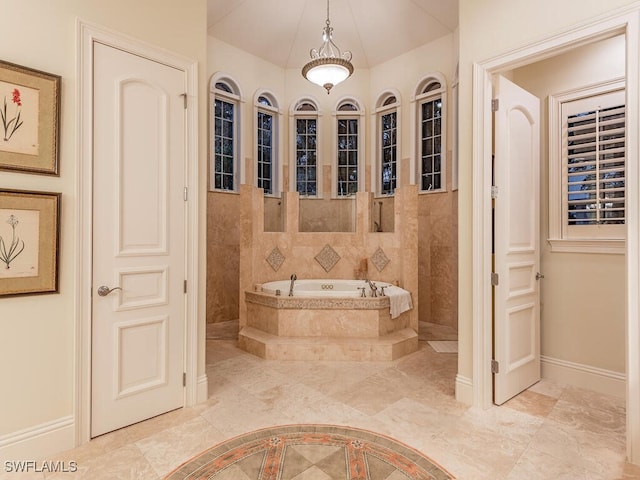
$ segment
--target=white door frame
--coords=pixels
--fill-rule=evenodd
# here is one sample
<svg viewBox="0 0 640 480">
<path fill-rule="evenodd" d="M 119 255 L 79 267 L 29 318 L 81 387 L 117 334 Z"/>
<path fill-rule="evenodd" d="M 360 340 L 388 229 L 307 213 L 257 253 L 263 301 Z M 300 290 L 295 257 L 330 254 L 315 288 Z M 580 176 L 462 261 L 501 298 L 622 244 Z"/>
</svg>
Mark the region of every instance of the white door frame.
<svg viewBox="0 0 640 480">
<path fill-rule="evenodd" d="M 98 42 L 168 65 L 184 72 L 188 107 L 186 115 L 185 152 L 186 184 L 188 188 L 188 198 L 185 225 L 186 269 L 187 290 L 185 306 L 185 362 L 186 382 L 184 406 L 194 405 L 198 399 L 198 386 L 207 380 L 197 378 L 198 343 L 197 329 L 198 297 L 198 136 L 198 81 L 197 62 L 127 36 L 77 19 L 77 136 L 78 140 L 76 165 L 78 180 L 76 194 L 77 201 L 76 212 L 78 250 L 77 257 L 76 314 L 76 341 L 74 411 L 76 426 L 76 445 L 90 441 L 91 397 L 91 358 L 92 288 L 93 164 L 92 160 L 93 140 L 92 120 L 93 44 Z"/>
<path fill-rule="evenodd" d="M 491 195 L 492 115 L 491 109 L 492 89 L 491 78 L 493 74 L 519 67 L 553 56 L 598 39 L 621 34 L 626 34 L 627 127 L 629 132 L 639 132 L 639 112 L 640 64 L 639 55 L 640 8 L 636 5 L 596 19 L 566 32 L 473 65 L 473 123 L 472 127 L 473 183 L 472 259 L 473 337 L 473 406 L 488 408 L 492 405 L 492 378 L 491 369 L 492 347 L 491 256 Z M 627 427 L 627 457 L 631 463 L 640 464 L 640 347 L 640 231 L 640 169 L 638 164 L 640 148 L 638 135 L 629 135 L 627 139 L 627 249 L 626 253 L 627 273 L 626 307 Z"/>
</svg>

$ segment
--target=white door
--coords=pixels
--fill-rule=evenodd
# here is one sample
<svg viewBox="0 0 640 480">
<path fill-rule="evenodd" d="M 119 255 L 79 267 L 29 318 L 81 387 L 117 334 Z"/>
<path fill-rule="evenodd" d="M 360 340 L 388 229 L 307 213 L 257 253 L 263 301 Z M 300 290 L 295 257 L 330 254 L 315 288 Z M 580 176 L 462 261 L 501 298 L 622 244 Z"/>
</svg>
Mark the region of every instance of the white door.
<svg viewBox="0 0 640 480">
<path fill-rule="evenodd" d="M 540 194 L 539 190 L 540 140 L 540 102 L 538 98 L 502 77 L 497 76 L 494 83 L 494 98 L 498 99 L 498 109 L 495 113 L 495 148 L 494 181 L 497 188 L 497 197 L 494 203 L 495 224 L 494 231 L 495 252 L 493 269 L 498 276 L 498 285 L 494 287 L 494 357 L 498 372 L 494 376 L 494 403 L 501 404 L 540 380 L 540 333 L 539 282 L 538 275 L 540 262 L 539 227 Z"/>
<path fill-rule="evenodd" d="M 185 183 L 185 118 L 182 94 L 185 90 L 185 77 L 182 71 L 96 42 L 94 46 L 93 115 L 94 144 L 93 153 L 93 251 L 91 437 L 96 436 L 183 406 L 184 337 L 185 321 L 185 205 L 183 194 Z"/>
</svg>

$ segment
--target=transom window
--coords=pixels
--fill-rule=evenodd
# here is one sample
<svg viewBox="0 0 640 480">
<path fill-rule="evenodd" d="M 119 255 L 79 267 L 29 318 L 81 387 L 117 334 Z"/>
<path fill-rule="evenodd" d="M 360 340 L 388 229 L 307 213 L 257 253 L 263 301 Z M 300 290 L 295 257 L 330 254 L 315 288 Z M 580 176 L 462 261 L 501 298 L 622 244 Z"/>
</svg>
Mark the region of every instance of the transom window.
<svg viewBox="0 0 640 480">
<path fill-rule="evenodd" d="M 353 195 L 358 192 L 359 178 L 359 126 L 360 122 L 359 117 L 359 109 L 355 102 L 349 101 L 344 101 L 338 106 L 336 114 L 337 120 L 337 196 L 348 196 Z"/>
<path fill-rule="evenodd" d="M 302 102 L 297 107 L 295 113 L 295 140 L 296 176 L 296 190 L 300 195 L 307 196 L 316 196 L 318 192 L 317 135 L 318 120 L 317 109 L 311 102 Z"/>
<path fill-rule="evenodd" d="M 230 79 L 223 78 L 212 82 L 211 97 L 211 112 L 213 132 L 211 136 L 210 155 L 211 160 L 210 171 L 210 188 L 214 190 L 237 191 L 239 130 L 239 93 L 237 87 Z"/>
<path fill-rule="evenodd" d="M 421 192 L 440 191 L 445 190 L 445 158 L 443 158 L 444 132 L 444 78 L 428 77 L 420 83 L 416 92 L 418 133 L 417 151 L 418 165 L 418 184 Z"/>
</svg>

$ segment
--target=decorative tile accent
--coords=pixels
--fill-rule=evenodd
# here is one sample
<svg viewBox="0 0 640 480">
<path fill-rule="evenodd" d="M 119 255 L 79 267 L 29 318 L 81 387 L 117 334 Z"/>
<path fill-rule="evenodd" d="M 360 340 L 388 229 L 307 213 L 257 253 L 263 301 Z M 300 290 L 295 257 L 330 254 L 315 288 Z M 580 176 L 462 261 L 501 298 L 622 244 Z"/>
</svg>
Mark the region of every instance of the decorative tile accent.
<svg viewBox="0 0 640 480">
<path fill-rule="evenodd" d="M 278 271 L 281 266 L 285 260 L 286 257 L 280 251 L 277 246 L 271 251 L 266 260 L 273 269 L 274 271 Z"/>
<path fill-rule="evenodd" d="M 372 263 L 375 265 L 379 272 L 383 270 L 390 261 L 389 259 L 381 248 L 382 247 L 378 247 L 378 248 L 372 256 L 371 259 Z"/>
<path fill-rule="evenodd" d="M 320 253 L 315 256 L 316 261 L 324 268 L 326 272 L 329 272 L 341 258 L 335 250 L 331 246 L 327 244 L 323 248 Z"/>
</svg>

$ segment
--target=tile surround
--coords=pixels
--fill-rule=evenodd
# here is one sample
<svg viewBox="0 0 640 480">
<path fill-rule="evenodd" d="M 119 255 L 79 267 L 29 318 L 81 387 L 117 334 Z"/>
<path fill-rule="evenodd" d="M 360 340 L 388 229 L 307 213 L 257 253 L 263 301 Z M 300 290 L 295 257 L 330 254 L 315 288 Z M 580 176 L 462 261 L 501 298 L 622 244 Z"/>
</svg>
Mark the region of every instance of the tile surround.
<svg viewBox="0 0 640 480">
<path fill-rule="evenodd" d="M 266 259 L 267 263 L 271 266 L 274 271 L 278 271 L 284 262 L 286 258 L 282 253 L 276 245 L 270 253 Z"/>
<path fill-rule="evenodd" d="M 323 248 L 314 258 L 323 268 L 327 273 L 331 270 L 341 258 L 339 254 L 328 244 L 323 247 Z"/>
<path fill-rule="evenodd" d="M 380 273 L 386 266 L 390 261 L 390 260 L 383 251 L 381 247 L 378 247 L 377 249 L 371 257 L 371 261 Z"/>
</svg>

